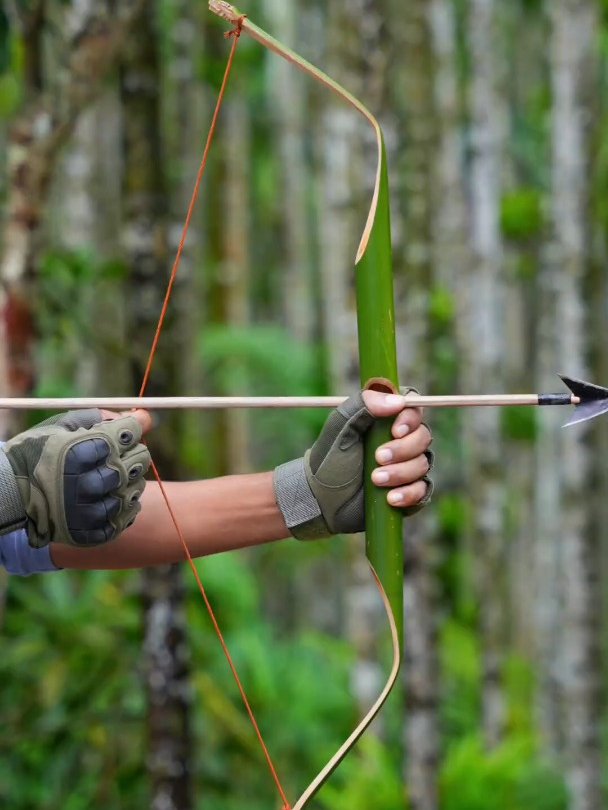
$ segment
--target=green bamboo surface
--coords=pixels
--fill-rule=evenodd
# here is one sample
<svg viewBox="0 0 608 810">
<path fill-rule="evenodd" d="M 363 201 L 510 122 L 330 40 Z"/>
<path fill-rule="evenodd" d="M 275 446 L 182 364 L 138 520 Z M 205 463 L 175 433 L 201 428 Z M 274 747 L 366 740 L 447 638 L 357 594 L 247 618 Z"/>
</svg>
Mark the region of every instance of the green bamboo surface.
<svg viewBox="0 0 608 810">
<path fill-rule="evenodd" d="M 371 377 L 387 378 L 398 389 L 398 378 L 396 349 L 391 230 L 390 221 L 389 186 L 385 146 L 382 140 L 380 190 L 375 218 L 366 249 L 356 267 L 357 308 L 361 381 L 364 386 Z M 378 421 L 367 438 L 365 463 L 366 533 L 367 555 L 379 578 L 389 599 L 397 625 L 400 645 L 403 646 L 403 545 L 401 512 L 389 505 L 386 499 L 387 492 L 375 486 L 371 480 L 371 472 L 377 465 L 374 457 L 376 448 L 392 438 L 391 431 L 392 419 Z"/>
</svg>

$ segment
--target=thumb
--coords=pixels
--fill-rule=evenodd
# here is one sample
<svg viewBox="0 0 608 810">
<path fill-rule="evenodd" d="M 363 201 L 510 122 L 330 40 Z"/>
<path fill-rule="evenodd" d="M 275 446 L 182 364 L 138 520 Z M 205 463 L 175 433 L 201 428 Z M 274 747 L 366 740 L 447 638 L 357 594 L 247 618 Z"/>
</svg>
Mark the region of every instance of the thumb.
<svg viewBox="0 0 608 810">
<path fill-rule="evenodd" d="M 102 410 L 101 413 L 104 421 L 108 421 L 117 419 L 121 417 L 128 416 L 134 417 L 140 424 L 144 434 L 150 430 L 152 426 L 152 417 L 148 411 L 140 409 L 129 411 L 124 411 L 119 413 Z"/>
<path fill-rule="evenodd" d="M 147 411 L 143 409 L 137 409 L 130 412 L 126 412 L 122 415 L 130 415 L 137 419 L 137 421 L 141 424 L 143 434 L 147 433 L 151 428 L 153 423 L 151 414 Z"/>
<path fill-rule="evenodd" d="M 405 405 L 405 397 L 395 394 L 388 394 L 371 390 L 363 391 L 363 396 L 366 407 L 372 415 L 379 417 L 383 417 L 395 415 L 401 412 Z"/>
</svg>

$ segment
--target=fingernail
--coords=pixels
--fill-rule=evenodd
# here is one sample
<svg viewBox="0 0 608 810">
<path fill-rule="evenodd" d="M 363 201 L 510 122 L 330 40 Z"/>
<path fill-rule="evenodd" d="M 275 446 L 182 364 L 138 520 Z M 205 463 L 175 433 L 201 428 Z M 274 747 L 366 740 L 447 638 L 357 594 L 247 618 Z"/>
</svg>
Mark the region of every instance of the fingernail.
<svg viewBox="0 0 608 810">
<path fill-rule="evenodd" d="M 385 396 L 385 403 L 390 407 L 395 407 L 403 405 L 404 397 L 397 395 L 390 394 Z"/>
<path fill-rule="evenodd" d="M 375 471 L 372 475 L 372 479 L 375 484 L 386 484 L 389 480 L 389 474 L 385 472 L 381 471 Z"/>
<path fill-rule="evenodd" d="M 397 505 L 403 502 L 404 498 L 403 494 L 398 492 L 394 492 L 389 494 L 388 499 L 389 503 L 394 504 L 392 505 Z"/>
<path fill-rule="evenodd" d="M 395 429 L 396 436 L 399 438 L 402 438 L 406 436 L 410 431 L 410 427 L 407 425 L 401 425 Z"/>
<path fill-rule="evenodd" d="M 378 463 L 387 463 L 393 460 L 393 454 L 391 450 L 387 449 L 382 449 L 377 452 L 376 456 Z"/>
</svg>

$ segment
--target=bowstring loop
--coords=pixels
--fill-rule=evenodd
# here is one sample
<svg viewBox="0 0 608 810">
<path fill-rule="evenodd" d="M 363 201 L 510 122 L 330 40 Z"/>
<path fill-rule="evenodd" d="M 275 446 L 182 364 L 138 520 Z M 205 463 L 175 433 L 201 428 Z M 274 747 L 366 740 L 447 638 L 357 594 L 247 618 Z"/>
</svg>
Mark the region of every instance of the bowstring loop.
<svg viewBox="0 0 608 810">
<path fill-rule="evenodd" d="M 239 38 L 242 32 L 243 24 L 248 15 L 244 14 L 235 22 L 235 27 L 231 30 L 225 33 L 224 36 L 228 39 L 234 36 L 237 40 Z"/>
</svg>

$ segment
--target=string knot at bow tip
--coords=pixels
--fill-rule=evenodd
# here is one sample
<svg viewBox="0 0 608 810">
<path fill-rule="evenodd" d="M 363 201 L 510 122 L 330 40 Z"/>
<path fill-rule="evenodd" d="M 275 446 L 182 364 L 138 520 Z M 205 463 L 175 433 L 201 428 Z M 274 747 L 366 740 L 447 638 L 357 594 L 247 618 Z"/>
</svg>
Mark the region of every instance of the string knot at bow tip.
<svg viewBox="0 0 608 810">
<path fill-rule="evenodd" d="M 227 39 L 233 36 L 239 38 L 242 32 L 243 24 L 248 15 L 243 15 L 235 21 L 235 27 L 231 30 L 225 33 L 225 36 Z M 283 807 L 281 810 L 285 810 Z M 288 807 L 286 810 L 290 810 Z"/>
</svg>

